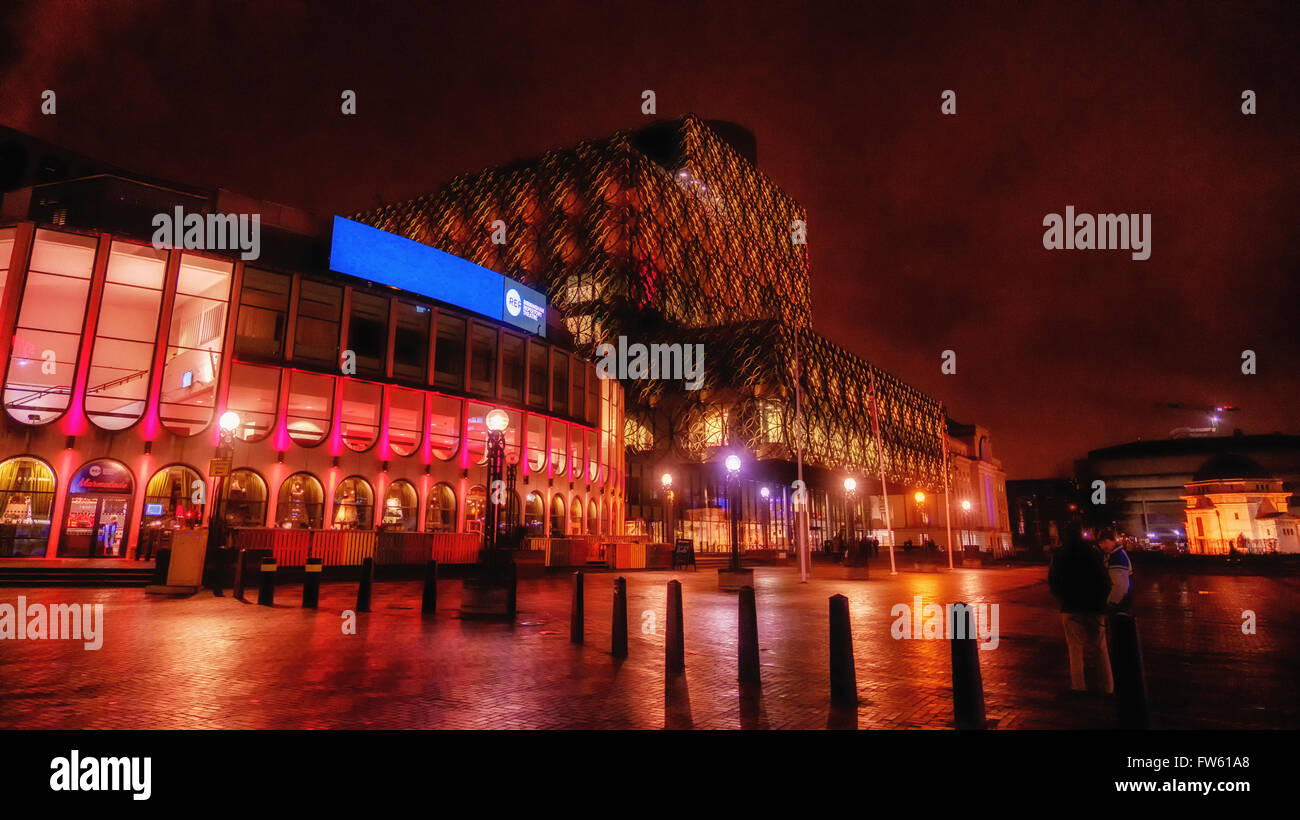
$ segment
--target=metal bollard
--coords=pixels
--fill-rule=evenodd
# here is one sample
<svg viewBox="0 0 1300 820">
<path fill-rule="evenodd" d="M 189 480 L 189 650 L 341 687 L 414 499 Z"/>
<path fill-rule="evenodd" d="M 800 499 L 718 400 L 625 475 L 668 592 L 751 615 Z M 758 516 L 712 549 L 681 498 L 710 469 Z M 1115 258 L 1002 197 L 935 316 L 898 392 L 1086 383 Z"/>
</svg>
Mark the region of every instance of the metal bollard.
<svg viewBox="0 0 1300 820">
<path fill-rule="evenodd" d="M 628 651 L 627 591 L 625 578 L 620 577 L 615 580 L 613 590 L 613 608 L 611 654 L 617 657 L 627 657 Z"/>
<path fill-rule="evenodd" d="M 245 550 L 241 548 L 236 552 L 235 565 L 235 576 L 233 580 L 233 587 L 232 591 L 233 597 L 240 601 L 244 601 L 245 591 L 245 583 L 244 579 L 245 563 Z"/>
<path fill-rule="evenodd" d="M 224 591 L 224 578 L 229 556 L 229 551 L 225 549 L 218 549 L 211 553 L 213 560 L 210 578 L 210 583 L 214 597 L 223 597 Z"/>
<path fill-rule="evenodd" d="M 573 578 L 570 630 L 571 636 L 571 642 L 580 645 L 584 643 L 584 620 L 585 616 L 584 609 L 584 575 L 582 571 L 574 571 Z"/>
<path fill-rule="evenodd" d="M 436 614 L 437 601 L 438 561 L 431 560 L 426 563 L 426 571 L 422 602 L 422 614 Z"/>
<path fill-rule="evenodd" d="M 830 620 L 830 658 L 831 700 L 835 705 L 857 705 L 858 699 L 855 664 L 853 653 L 848 597 L 838 594 L 829 598 Z"/>
<path fill-rule="evenodd" d="M 951 641 L 951 652 L 954 722 L 957 729 L 985 729 L 985 707 L 978 653 L 976 626 L 973 608 L 962 602 L 952 606 L 953 631 Z"/>
<path fill-rule="evenodd" d="M 1118 729 L 1150 729 L 1150 718 L 1142 657 L 1135 620 L 1129 613 L 1118 613 L 1107 617 L 1109 637 L 1108 641 L 1114 684 L 1114 692 Z"/>
<path fill-rule="evenodd" d="M 274 558 L 263 558 L 260 570 L 258 605 L 274 606 L 274 594 L 277 565 Z"/>
<path fill-rule="evenodd" d="M 163 547 L 157 551 L 155 559 L 155 565 L 152 584 L 161 586 L 166 584 L 169 567 L 171 551 L 170 547 Z"/>
<path fill-rule="evenodd" d="M 304 608 L 317 608 L 323 568 L 322 558 L 307 558 L 304 570 L 304 578 L 302 604 Z"/>
<path fill-rule="evenodd" d="M 680 581 L 672 580 L 667 583 L 667 631 L 665 643 L 665 669 L 667 673 L 675 673 L 684 671 L 684 635 L 682 590 Z"/>
<path fill-rule="evenodd" d="M 517 566 L 513 560 L 510 560 L 505 567 L 505 574 L 507 601 L 507 614 L 511 619 L 515 618 L 517 611 Z"/>
<path fill-rule="evenodd" d="M 374 569 L 374 562 L 372 557 L 363 558 L 356 607 L 357 612 L 371 612 L 371 603 Z"/>
<path fill-rule="evenodd" d="M 738 651 L 739 683 L 760 688 L 761 682 L 755 592 L 752 586 L 746 585 L 740 589 L 738 616 Z"/>
</svg>

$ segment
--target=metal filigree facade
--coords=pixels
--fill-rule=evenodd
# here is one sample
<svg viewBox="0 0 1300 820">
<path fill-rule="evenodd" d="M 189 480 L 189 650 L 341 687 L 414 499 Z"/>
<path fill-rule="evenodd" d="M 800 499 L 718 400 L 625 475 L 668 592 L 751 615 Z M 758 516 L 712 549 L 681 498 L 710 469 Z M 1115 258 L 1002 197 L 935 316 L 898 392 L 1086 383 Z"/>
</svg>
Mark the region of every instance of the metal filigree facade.
<svg viewBox="0 0 1300 820">
<path fill-rule="evenodd" d="M 598 343 L 625 335 L 630 341 L 704 344 L 706 358 L 704 390 L 685 392 L 680 381 L 627 381 L 628 413 L 645 430 L 630 440 L 692 460 L 708 459 L 716 446 L 742 444 L 760 457 L 793 459 L 795 450 L 793 371 L 795 332 L 803 365 L 804 457 L 809 464 L 876 474 L 879 457 L 871 425 L 869 386 L 876 384 L 886 473 L 890 480 L 932 488 L 942 486 L 942 411 L 938 402 L 812 332 L 807 245 L 791 241 L 795 224 L 807 221 L 803 209 L 704 122 L 692 117 L 547 153 L 538 159 L 458 177 L 436 193 L 357 215 L 356 219 L 455 254 L 544 291 L 563 317 L 579 348 L 594 356 Z"/>
</svg>

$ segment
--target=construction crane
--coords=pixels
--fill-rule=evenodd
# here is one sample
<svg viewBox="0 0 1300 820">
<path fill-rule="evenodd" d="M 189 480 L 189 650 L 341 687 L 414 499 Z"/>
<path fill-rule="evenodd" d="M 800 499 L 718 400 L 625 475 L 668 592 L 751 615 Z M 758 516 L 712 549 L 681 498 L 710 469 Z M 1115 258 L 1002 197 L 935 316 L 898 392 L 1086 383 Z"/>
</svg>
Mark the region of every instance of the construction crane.
<svg viewBox="0 0 1300 820">
<path fill-rule="evenodd" d="M 1189 410 L 1206 414 L 1209 426 L 1201 428 L 1185 427 L 1176 428 L 1170 431 L 1170 438 L 1194 437 L 1217 434 L 1224 414 L 1230 412 L 1237 412 L 1240 408 L 1230 405 L 1221 405 L 1210 407 L 1180 403 L 1166 403 L 1164 407 L 1181 410 Z"/>
</svg>

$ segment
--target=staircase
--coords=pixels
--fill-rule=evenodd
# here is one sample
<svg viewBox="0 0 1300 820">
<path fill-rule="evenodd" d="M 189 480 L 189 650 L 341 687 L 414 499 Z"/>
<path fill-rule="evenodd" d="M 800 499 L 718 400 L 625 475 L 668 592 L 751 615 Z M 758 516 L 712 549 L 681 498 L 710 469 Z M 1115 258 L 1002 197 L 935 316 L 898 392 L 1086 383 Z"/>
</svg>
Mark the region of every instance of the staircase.
<svg viewBox="0 0 1300 820">
<path fill-rule="evenodd" d="M 30 566 L 0 566 L 0 587 L 144 587 L 151 582 L 153 575 L 152 561 L 146 565 L 131 562 L 121 566 L 41 566 L 37 560 Z"/>
</svg>

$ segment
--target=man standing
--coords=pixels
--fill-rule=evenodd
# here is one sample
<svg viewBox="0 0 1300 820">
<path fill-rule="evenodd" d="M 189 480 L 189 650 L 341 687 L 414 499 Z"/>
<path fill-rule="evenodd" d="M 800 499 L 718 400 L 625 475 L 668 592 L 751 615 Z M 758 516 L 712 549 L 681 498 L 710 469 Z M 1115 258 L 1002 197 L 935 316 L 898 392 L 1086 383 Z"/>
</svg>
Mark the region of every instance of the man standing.
<svg viewBox="0 0 1300 820">
<path fill-rule="evenodd" d="M 1082 693 L 1087 691 L 1084 664 L 1086 650 L 1093 649 L 1097 657 L 1099 683 L 1103 692 L 1109 694 L 1114 689 L 1103 618 L 1110 584 L 1101 556 L 1083 537 L 1081 525 L 1069 524 L 1063 545 L 1053 558 L 1048 575 L 1049 587 L 1059 603 L 1068 648 L 1072 691 Z"/>
<path fill-rule="evenodd" d="M 1129 612 L 1132 602 L 1132 572 L 1130 559 L 1125 548 L 1117 543 L 1114 531 L 1108 528 L 1098 531 L 1098 546 L 1106 557 L 1105 565 L 1110 581 L 1110 591 L 1106 601 L 1106 613 Z"/>
</svg>

